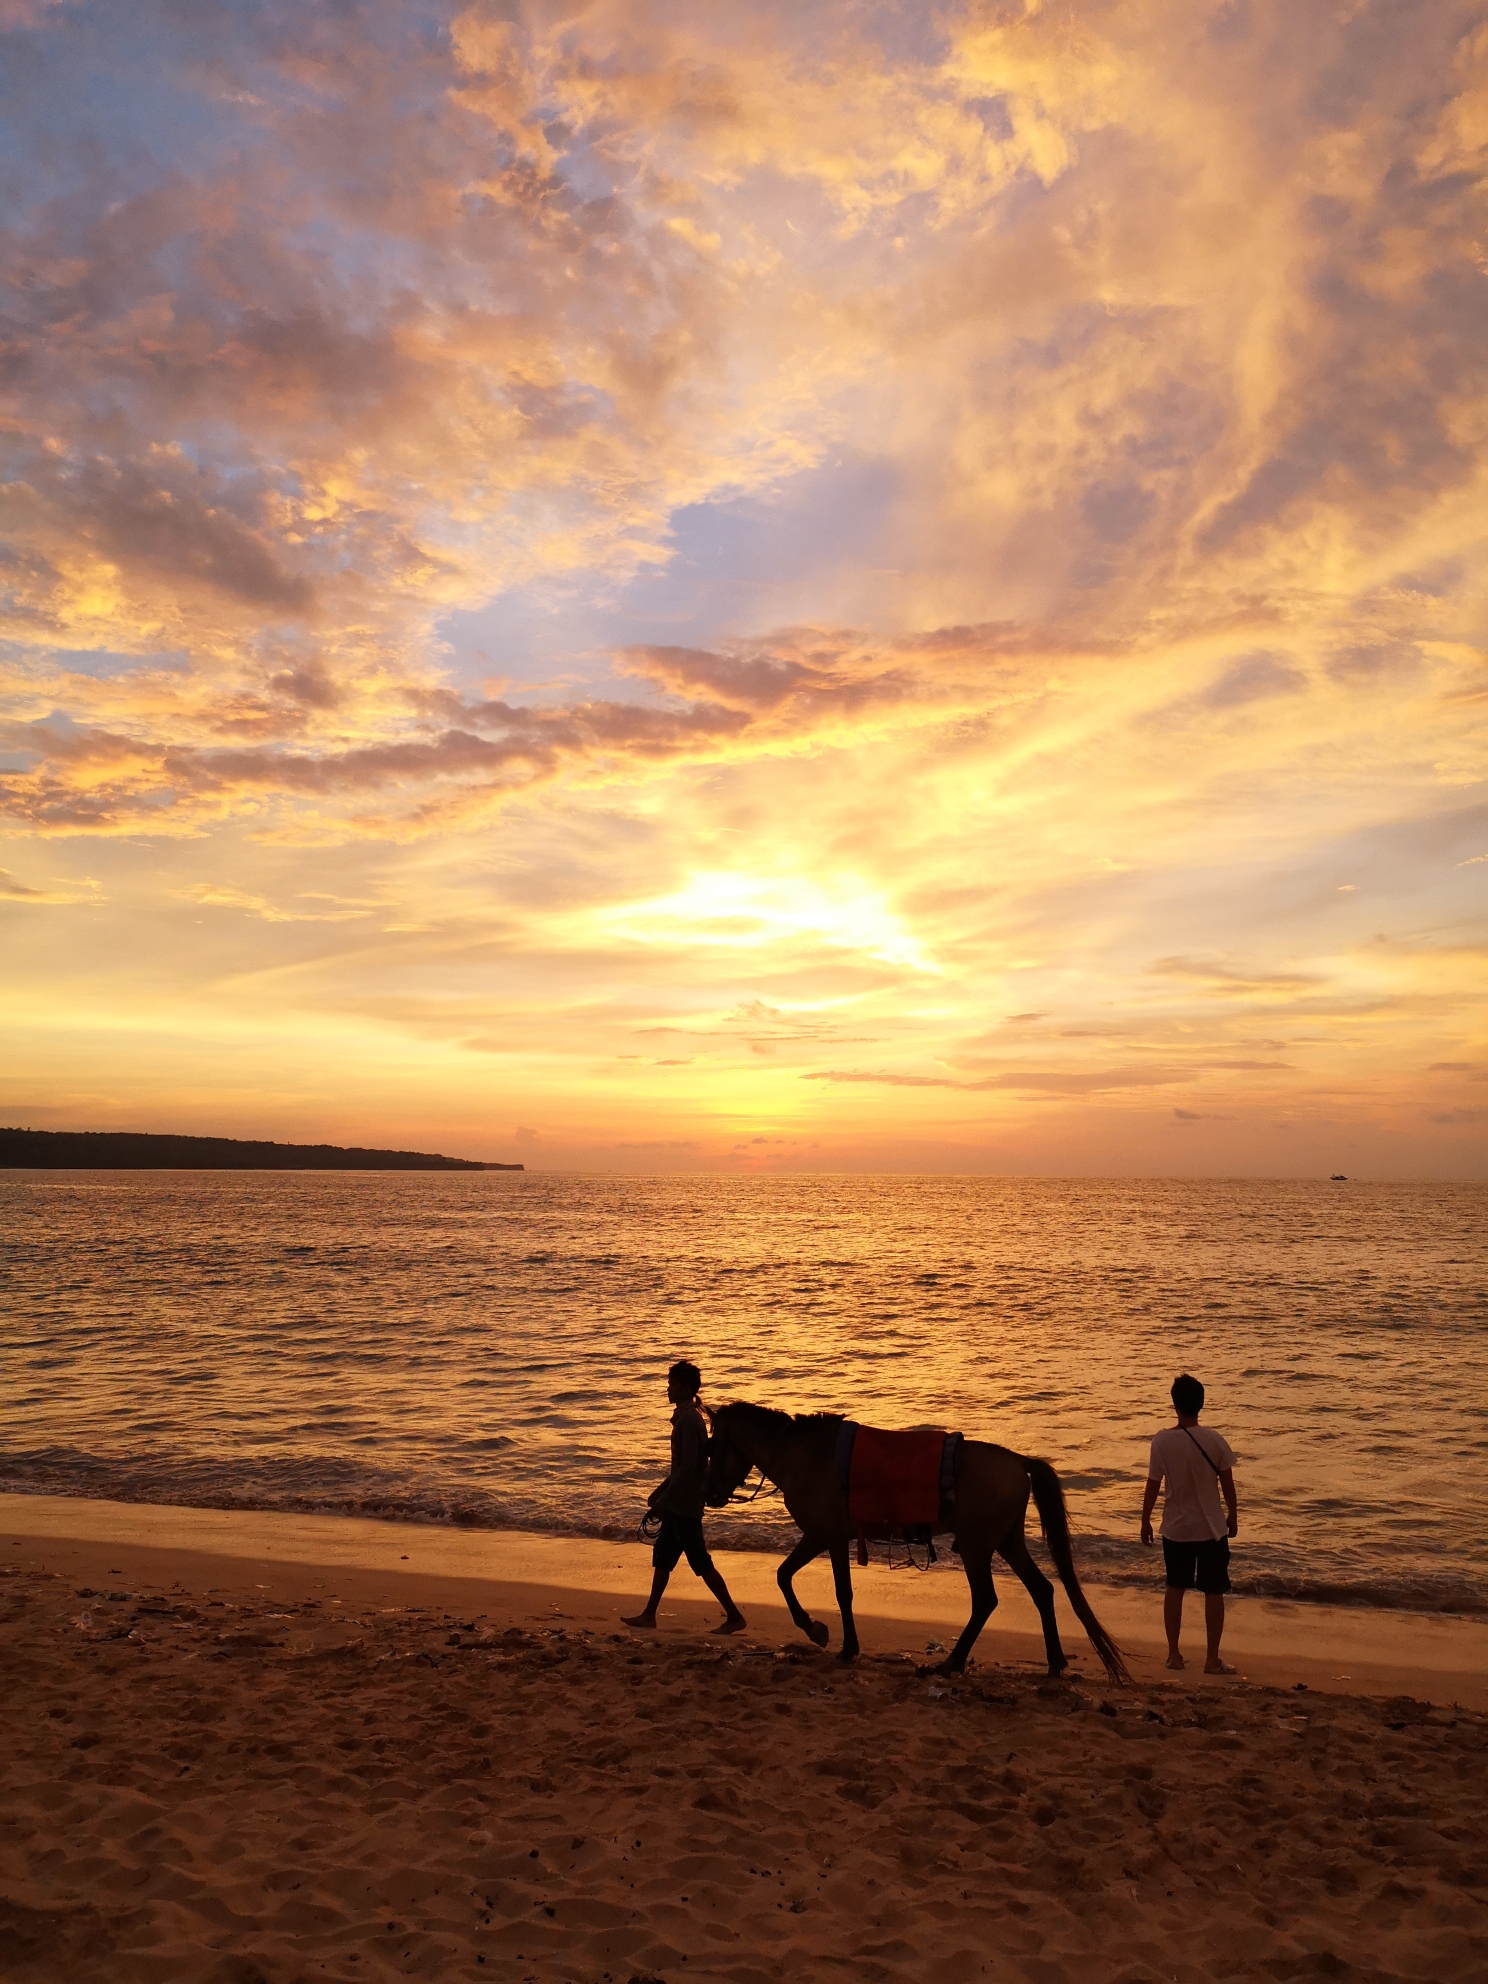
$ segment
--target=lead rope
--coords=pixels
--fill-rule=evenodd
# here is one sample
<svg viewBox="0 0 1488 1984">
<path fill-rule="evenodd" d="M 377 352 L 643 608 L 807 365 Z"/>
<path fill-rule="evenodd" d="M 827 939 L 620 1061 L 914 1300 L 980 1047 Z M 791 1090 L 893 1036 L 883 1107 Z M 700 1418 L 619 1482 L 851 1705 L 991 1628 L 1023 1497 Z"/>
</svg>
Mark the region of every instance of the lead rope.
<svg viewBox="0 0 1488 1984">
<path fill-rule="evenodd" d="M 745 1494 L 738 1489 L 729 1496 L 729 1505 L 750 1504 L 761 1498 L 779 1495 L 782 1491 L 761 1474 L 759 1481 L 751 1493 Z M 654 1540 L 662 1518 L 660 1512 L 648 1509 L 637 1526 L 637 1536 L 642 1543 L 651 1544 Z"/>
</svg>

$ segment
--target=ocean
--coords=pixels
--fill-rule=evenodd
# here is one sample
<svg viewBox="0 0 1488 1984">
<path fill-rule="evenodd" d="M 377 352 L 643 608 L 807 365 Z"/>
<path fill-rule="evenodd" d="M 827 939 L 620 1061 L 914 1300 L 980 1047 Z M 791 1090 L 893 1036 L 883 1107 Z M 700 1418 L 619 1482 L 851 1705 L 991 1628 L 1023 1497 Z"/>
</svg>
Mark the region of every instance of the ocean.
<svg viewBox="0 0 1488 1984">
<path fill-rule="evenodd" d="M 940 1425 L 1052 1460 L 1068 1493 L 1081 1574 L 1095 1582 L 1152 1583 L 1161 1572 L 1136 1535 L 1150 1435 L 1170 1419 L 1168 1384 L 1187 1368 L 1209 1387 L 1205 1417 L 1236 1449 L 1241 1522 L 1233 1570 L 1237 1590 L 1311 1601 L 1488 1615 L 1488 1188 L 1465 1185 L 882 1177 L 656 1178 L 518 1174 L 9 1173 L 0 1174 L 0 1489 L 134 1501 L 304 1511 L 614 1537 L 630 1535 L 667 1460 L 666 1366 L 685 1354 L 703 1367 L 705 1400 L 745 1397 L 794 1410 L 829 1409 L 884 1426 Z M 796 1535 L 777 1500 L 710 1515 L 713 1545 L 786 1550 Z"/>
</svg>

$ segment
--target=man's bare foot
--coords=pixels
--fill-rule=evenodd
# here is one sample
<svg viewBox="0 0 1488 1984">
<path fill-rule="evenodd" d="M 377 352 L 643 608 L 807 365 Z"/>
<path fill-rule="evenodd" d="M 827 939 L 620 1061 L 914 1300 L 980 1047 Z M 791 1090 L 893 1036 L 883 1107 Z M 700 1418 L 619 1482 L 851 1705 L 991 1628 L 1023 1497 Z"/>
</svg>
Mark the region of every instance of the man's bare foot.
<svg viewBox="0 0 1488 1984">
<path fill-rule="evenodd" d="M 712 1630 L 715 1636 L 732 1635 L 746 1630 L 747 1622 L 743 1614 L 736 1614 L 732 1617 L 727 1617 Z"/>
<path fill-rule="evenodd" d="M 1182 1670 L 1186 1665 L 1180 1653 L 1170 1652 L 1165 1663 L 1166 1667 L 1171 1670 Z"/>
<path fill-rule="evenodd" d="M 1231 1675 L 1237 1672 L 1235 1667 L 1217 1657 L 1206 1662 L 1204 1671 L 1208 1674 L 1220 1674 Z"/>
<path fill-rule="evenodd" d="M 647 1630 L 654 1630 L 656 1625 L 656 1619 L 644 1613 L 630 1617 L 623 1617 L 621 1623 L 633 1628 Z"/>
</svg>

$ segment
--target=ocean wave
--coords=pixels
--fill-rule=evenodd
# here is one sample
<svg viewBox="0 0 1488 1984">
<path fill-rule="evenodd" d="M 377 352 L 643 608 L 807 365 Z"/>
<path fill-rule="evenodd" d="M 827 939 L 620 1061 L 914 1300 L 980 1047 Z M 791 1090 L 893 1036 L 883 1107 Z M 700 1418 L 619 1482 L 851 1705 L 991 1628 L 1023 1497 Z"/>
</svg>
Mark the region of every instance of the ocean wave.
<svg viewBox="0 0 1488 1984">
<path fill-rule="evenodd" d="M 161 1471 L 114 1466 L 76 1455 L 71 1466 L 34 1455 L 24 1462 L 0 1457 L 0 1492 L 232 1511 L 324 1516 L 499 1533 L 522 1532 L 614 1542 L 635 1538 L 641 1513 L 609 1518 L 511 1502 L 484 1494 L 360 1484 L 278 1480 L 188 1484 L 162 1478 Z M 1302 1604 L 1448 1615 L 1488 1620 L 1488 1589 L 1451 1576 L 1317 1577 L 1265 1566 L 1263 1550 L 1252 1549 L 1253 1568 L 1231 1567 L 1235 1594 Z M 1075 1538 L 1076 1564 L 1086 1585 L 1161 1590 L 1162 1559 L 1107 1539 Z M 787 1553 L 799 1539 L 797 1527 L 782 1515 L 733 1517 L 724 1512 L 708 1515 L 709 1543 L 714 1550 Z M 869 1545 L 873 1560 L 907 1570 L 913 1566 L 902 1543 Z M 946 1536 L 941 1536 L 930 1575 L 962 1574 Z M 1029 1543 L 1051 1578 L 1058 1577 L 1040 1538 Z M 284 1477 L 304 1470 L 301 1464 L 283 1469 Z M 924 1554 L 916 1545 L 916 1570 Z"/>
</svg>

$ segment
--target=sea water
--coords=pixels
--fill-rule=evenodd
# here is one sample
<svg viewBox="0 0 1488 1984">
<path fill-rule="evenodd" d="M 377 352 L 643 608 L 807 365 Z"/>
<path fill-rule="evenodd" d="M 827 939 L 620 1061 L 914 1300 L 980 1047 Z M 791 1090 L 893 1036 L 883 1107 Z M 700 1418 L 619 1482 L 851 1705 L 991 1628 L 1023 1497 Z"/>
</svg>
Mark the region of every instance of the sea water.
<svg viewBox="0 0 1488 1984">
<path fill-rule="evenodd" d="M 1488 1190 L 1480 1186 L 816 1176 L 640 1179 L 527 1174 L 6 1173 L 0 1175 L 0 1489 L 206 1506 L 316 1511 L 614 1537 L 630 1534 L 667 1459 L 666 1366 L 681 1355 L 702 1365 L 707 1401 L 744 1397 L 793 1410 L 830 1409 L 882 1426 L 938 1425 L 1051 1459 L 1066 1485 L 1082 1573 L 1122 1584 L 1155 1576 L 1137 1534 L 1150 1435 L 1171 1419 L 1167 1387 L 1186 1368 L 1209 1387 L 1205 1418 L 1238 1452 L 1237 1589 L 1299 1598 L 1488 1615 Z M 777 1500 L 710 1516 L 714 1545 L 786 1549 L 796 1534 Z"/>
</svg>

